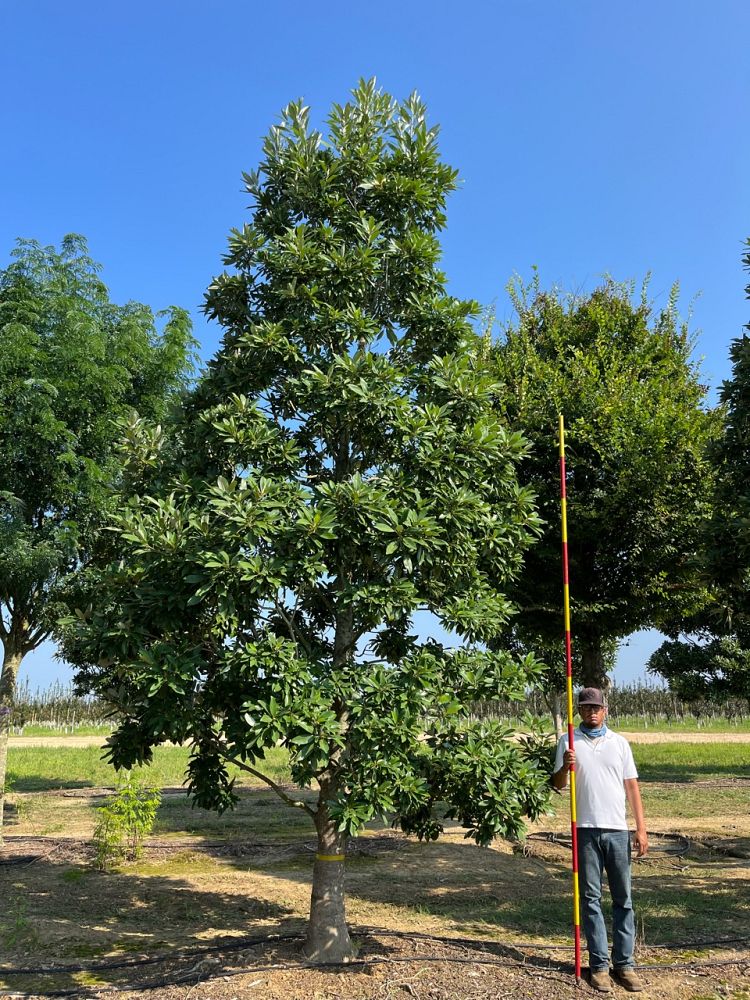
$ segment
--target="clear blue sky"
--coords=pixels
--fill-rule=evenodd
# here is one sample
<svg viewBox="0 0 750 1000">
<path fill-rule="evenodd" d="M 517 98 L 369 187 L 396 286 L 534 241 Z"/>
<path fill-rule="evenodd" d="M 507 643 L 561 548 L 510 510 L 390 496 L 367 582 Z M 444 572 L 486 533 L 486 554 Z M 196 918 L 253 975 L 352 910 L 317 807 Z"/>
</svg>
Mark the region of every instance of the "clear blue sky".
<svg viewBox="0 0 750 1000">
<path fill-rule="evenodd" d="M 204 358 L 214 351 L 220 334 L 198 315 L 204 288 L 219 269 L 227 232 L 247 217 L 239 174 L 257 164 L 261 139 L 287 101 L 303 96 L 320 121 L 333 101 L 343 101 L 359 76 L 374 76 L 397 97 L 418 89 L 442 130 L 442 154 L 460 170 L 463 182 L 450 204 L 444 262 L 454 294 L 496 304 L 500 319 L 510 315 L 503 287 L 514 270 L 526 276 L 538 265 L 542 282 L 581 290 L 592 286 L 605 271 L 622 280 L 652 272 L 651 292 L 658 303 L 679 279 L 685 311 L 694 297 L 693 324 L 707 382 L 715 387 L 728 374 L 727 347 L 750 317 L 740 262 L 742 241 L 750 235 L 750 58 L 750 4 L 745 0 L 497 0 L 493 3 L 393 2 L 265 5 L 235 1 L 154 0 L 112 4 L 82 0 L 8 0 L 0 5 L 1 132 L 0 267 L 18 235 L 56 244 L 67 231 L 85 234 L 115 301 L 142 300 L 157 309 L 174 303 L 192 310 Z M 645 636 L 625 650 L 615 678 L 636 676 L 652 637 Z M 45 650 L 28 663 L 32 679 L 46 682 L 56 670 Z"/>
</svg>

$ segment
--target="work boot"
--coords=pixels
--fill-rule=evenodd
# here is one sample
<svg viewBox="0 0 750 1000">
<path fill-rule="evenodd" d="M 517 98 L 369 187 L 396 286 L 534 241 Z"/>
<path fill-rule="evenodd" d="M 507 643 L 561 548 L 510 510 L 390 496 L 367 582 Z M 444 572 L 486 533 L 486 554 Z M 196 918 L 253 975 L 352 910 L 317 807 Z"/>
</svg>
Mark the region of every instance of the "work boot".
<svg viewBox="0 0 750 1000">
<path fill-rule="evenodd" d="M 599 970 L 590 970 L 590 974 L 589 981 L 592 988 L 598 992 L 607 993 L 612 991 L 609 973 L 609 969 L 603 969 Z"/>
<path fill-rule="evenodd" d="M 637 992 L 644 989 L 644 984 L 635 971 L 631 968 L 625 968 L 623 969 L 615 969 L 613 974 L 618 983 L 627 991 L 632 992 Z"/>
</svg>

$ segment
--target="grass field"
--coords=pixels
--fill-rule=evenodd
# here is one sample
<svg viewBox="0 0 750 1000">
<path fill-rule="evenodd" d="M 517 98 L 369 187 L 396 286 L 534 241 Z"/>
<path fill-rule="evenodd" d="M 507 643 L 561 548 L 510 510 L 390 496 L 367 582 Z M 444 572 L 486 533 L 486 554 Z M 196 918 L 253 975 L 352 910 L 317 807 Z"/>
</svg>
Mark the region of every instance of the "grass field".
<svg viewBox="0 0 750 1000">
<path fill-rule="evenodd" d="M 12 747 L 9 762 L 13 784 L 6 853 L 9 864 L 0 864 L 0 982 L 5 989 L 72 989 L 82 997 L 85 989 L 108 983 L 122 988 L 147 972 L 73 970 L 43 977 L 2 975 L 2 965 L 46 964 L 79 965 L 135 955 L 169 955 L 177 971 L 195 966 L 185 951 L 251 935 L 298 932 L 303 928 L 309 901 L 314 832 L 306 814 L 286 808 L 256 779 L 238 773 L 239 807 L 221 816 L 191 807 L 180 787 L 188 751 L 178 747 L 159 747 L 146 777 L 171 791 L 163 797 L 152 839 L 142 859 L 108 874 L 94 870 L 89 842 L 98 810 L 115 778 L 97 747 Z M 376 824 L 350 846 L 347 870 L 348 914 L 366 955 L 388 955 L 410 963 L 419 952 L 418 934 L 468 938 L 517 957 L 524 941 L 539 945 L 523 952 L 539 983 L 507 982 L 508 969 L 473 965 L 382 966 L 343 981 L 341 972 L 253 972 L 269 950 L 220 953 L 224 971 L 238 967 L 243 976 L 199 985 L 190 998 L 377 998 L 410 996 L 446 998 L 547 995 L 548 1000 L 577 996 L 569 976 L 549 979 L 549 947 L 570 945 L 570 857 L 563 838 L 569 829 L 567 796 L 554 796 L 554 813 L 537 823 L 523 848 L 499 841 L 491 850 L 474 847 L 453 824 L 439 842 L 425 845 Z M 712 958 L 750 957 L 750 744 L 715 742 L 638 744 L 635 748 L 653 851 L 634 867 L 634 890 L 638 914 L 639 962 L 651 967 L 649 997 L 748 998 L 740 967 L 722 967 L 722 991 L 711 993 L 700 963 Z M 270 754 L 267 768 L 276 781 L 290 780 L 284 754 Z M 405 942 L 368 938 L 372 926 L 407 934 Z M 148 994 L 166 1000 L 186 997 L 189 988 L 176 986 Z M 676 856 L 668 833 L 690 837 L 688 849 Z M 693 973 L 655 969 L 666 963 L 696 964 Z M 444 952 L 449 961 L 466 962 L 467 945 Z M 295 944 L 272 954 L 281 961 L 293 961 Z M 706 951 L 703 941 L 734 940 Z M 658 950 L 669 943 L 683 946 L 673 951 Z"/>
<path fill-rule="evenodd" d="M 112 787 L 116 779 L 112 767 L 102 759 L 102 750 L 98 747 L 67 747 L 63 745 L 53 747 L 10 747 L 8 772 L 11 784 L 17 792 L 37 792 L 60 788 Z M 645 781 L 689 782 L 734 777 L 750 778 L 750 744 L 721 742 L 699 744 L 662 742 L 634 746 L 634 753 L 641 778 Z M 156 748 L 152 765 L 139 769 L 148 781 L 160 787 L 180 786 L 183 782 L 189 751 L 183 747 L 164 746 Z M 269 752 L 264 770 L 273 780 L 284 783 L 291 781 L 285 753 L 280 750 Z M 232 766 L 230 772 L 241 786 L 255 787 L 261 784 L 259 780 Z"/>
<path fill-rule="evenodd" d="M 114 728 L 108 725 L 91 725 L 87 724 L 61 725 L 50 723 L 38 723 L 36 724 L 28 724 L 14 728 L 13 735 L 27 737 L 45 737 L 54 736 L 59 738 L 83 736 L 101 736 L 105 740 Z"/>
<path fill-rule="evenodd" d="M 102 748 L 93 746 L 81 747 L 67 747 L 63 745 L 52 747 L 10 747 L 8 773 L 12 787 L 18 792 L 37 792 L 49 790 L 100 787 L 112 787 L 117 779 L 113 767 L 102 759 Z M 136 769 L 148 782 L 159 787 L 182 786 L 189 754 L 187 747 L 163 746 L 155 750 L 152 764 Z M 270 751 L 266 761 L 265 773 L 275 781 L 286 782 L 290 780 L 286 754 L 281 751 Z M 232 765 L 229 772 L 240 784 L 259 785 L 259 781 Z"/>
</svg>

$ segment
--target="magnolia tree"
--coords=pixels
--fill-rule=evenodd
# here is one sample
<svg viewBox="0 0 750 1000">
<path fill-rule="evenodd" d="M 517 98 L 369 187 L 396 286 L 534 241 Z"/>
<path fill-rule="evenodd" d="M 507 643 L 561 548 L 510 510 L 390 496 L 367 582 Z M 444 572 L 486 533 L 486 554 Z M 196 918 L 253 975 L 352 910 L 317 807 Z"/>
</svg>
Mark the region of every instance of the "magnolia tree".
<svg viewBox="0 0 750 1000">
<path fill-rule="evenodd" d="M 72 577 L 89 561 L 98 538 L 98 529 L 111 513 L 112 487 L 121 471 L 118 421 L 127 420 L 134 408 L 150 419 L 164 419 L 174 396 L 185 386 L 190 370 L 191 339 L 189 318 L 183 310 L 171 309 L 161 331 L 151 310 L 140 303 L 113 304 L 81 237 L 67 236 L 59 249 L 20 240 L 8 267 L 0 271 L 0 641 L 3 651 L 0 679 L 0 843 L 1 837 L 8 736 L 18 673 L 24 657 L 52 634 Z"/>
<path fill-rule="evenodd" d="M 332 107 L 325 137 L 311 127 L 307 108 L 291 103 L 265 141 L 259 170 L 244 177 L 253 205 L 250 221 L 231 233 L 225 271 L 210 286 L 205 310 L 225 328 L 223 344 L 190 403 L 181 438 L 182 457 L 170 474 L 147 435 L 134 443 L 133 464 L 159 486 L 132 497 L 116 523 L 124 557 L 90 581 L 91 604 L 68 622 L 67 653 L 82 668 L 81 681 L 116 704 L 121 720 L 108 751 L 116 767 L 150 760 L 153 746 L 165 740 L 190 741 L 189 792 L 198 805 L 223 810 L 238 799 L 229 772 L 230 763 L 266 782 L 290 807 L 306 811 L 318 834 L 306 954 L 317 962 L 345 961 L 352 953 L 344 909 L 344 865 L 348 837 L 383 815 L 420 838 L 437 838 L 445 816 L 458 820 L 479 844 L 522 833 L 524 817 L 536 818 L 548 800 L 544 756 L 497 725 L 470 721 L 474 699 L 522 698 L 541 670 L 534 658 L 487 652 L 486 641 L 503 629 L 511 609 L 497 587 L 512 579 L 538 523 L 531 495 L 515 478 L 526 445 L 496 417 L 497 384 L 487 372 L 484 347 L 471 325 L 477 306 L 446 294 L 437 236 L 457 173 L 438 158 L 437 135 L 416 95 L 401 104 L 364 81 L 345 106 Z M 413 616 L 423 608 L 464 639 L 453 651 L 417 636 Z M 285 747 L 299 794 L 280 787 L 263 770 L 264 754 L 272 747 Z"/>
</svg>

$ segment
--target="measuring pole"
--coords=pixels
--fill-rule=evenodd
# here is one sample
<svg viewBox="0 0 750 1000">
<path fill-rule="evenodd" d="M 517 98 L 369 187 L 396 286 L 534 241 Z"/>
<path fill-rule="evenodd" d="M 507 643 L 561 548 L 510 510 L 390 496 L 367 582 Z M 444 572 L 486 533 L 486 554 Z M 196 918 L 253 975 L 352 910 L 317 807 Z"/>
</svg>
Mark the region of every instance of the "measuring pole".
<svg viewBox="0 0 750 1000">
<path fill-rule="evenodd" d="M 562 546 L 562 555 L 564 607 L 567 699 L 568 743 L 570 750 L 574 749 L 572 658 L 570 618 L 569 577 L 568 556 L 566 480 L 564 418 L 559 414 L 559 444 L 560 466 Z M 580 900 L 579 891 L 575 765 L 570 769 L 570 805 L 572 852 L 573 896 L 573 916 L 575 951 L 575 974 L 578 982 L 581 978 Z"/>
</svg>

